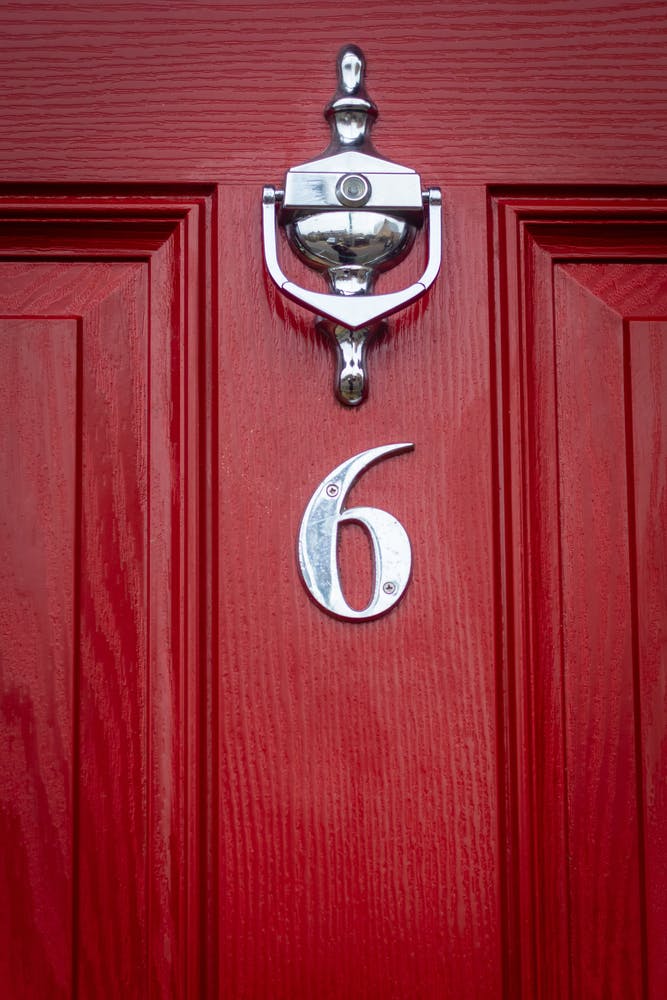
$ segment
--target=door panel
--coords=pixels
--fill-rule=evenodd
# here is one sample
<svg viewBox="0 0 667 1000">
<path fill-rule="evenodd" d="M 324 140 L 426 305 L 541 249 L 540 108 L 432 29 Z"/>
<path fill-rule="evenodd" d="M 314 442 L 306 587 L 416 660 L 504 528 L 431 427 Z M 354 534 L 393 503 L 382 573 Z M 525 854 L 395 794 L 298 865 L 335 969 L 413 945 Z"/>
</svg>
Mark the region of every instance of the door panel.
<svg viewBox="0 0 667 1000">
<path fill-rule="evenodd" d="M 665 645 L 665 596 L 667 589 L 665 547 L 665 525 L 667 521 L 665 506 L 665 403 L 667 396 L 665 347 L 667 330 L 665 321 L 637 321 L 632 322 L 630 353 L 632 414 L 633 498 L 635 561 L 633 583 L 636 589 L 636 688 L 639 694 L 636 725 L 640 726 L 642 814 L 646 901 L 647 981 L 656 992 L 667 979 L 667 957 L 664 946 L 665 902 L 667 895 L 667 807 L 665 749 L 667 727 Z"/>
<path fill-rule="evenodd" d="M 72 859 L 71 826 L 68 815 L 71 801 L 71 654 L 75 599 L 73 583 L 75 480 L 77 325 L 75 320 L 4 319 L 2 323 L 2 413 L 13 413 L 13 427 L 4 422 L 1 451 L 13 475 L 2 475 L 1 491 L 3 557 L 12 568 L 11 579 L 3 581 L 0 628 L 3 636 L 2 790 L 3 900 L 14 900 L 12 928 L 3 920 L 3 936 L 9 934 L 16 961 L 2 975 L 11 995 L 58 995 L 70 982 Z M 50 507 L 48 526 L 38 513 Z M 58 397 L 48 391 L 54 383 L 60 387 Z"/>
<path fill-rule="evenodd" d="M 259 228 L 247 232 L 251 248 L 223 278 L 219 379 L 219 500 L 220 632 L 218 765 L 219 769 L 220 979 L 232 996 L 271 997 L 408 996 L 491 996 L 500 989 L 497 877 L 491 510 L 490 492 L 482 488 L 489 456 L 487 343 L 474 330 L 487 305 L 484 268 L 471 272 L 456 249 L 474 219 L 479 239 L 468 241 L 466 252 L 485 260 L 483 191 L 471 191 L 445 205 L 449 275 L 425 302 L 392 319 L 392 333 L 370 350 L 370 398 L 357 410 L 345 409 L 333 399 L 334 359 L 329 343 L 315 335 L 312 316 L 281 301 L 258 266 L 261 255 Z M 358 625 L 332 619 L 311 601 L 297 574 L 296 543 L 301 516 L 315 487 L 335 465 L 368 447 L 409 440 L 416 450 L 377 464 L 355 485 L 347 504 L 379 506 L 397 516 L 411 538 L 414 574 L 402 602 L 387 617 Z M 221 192 L 222 217 L 233 231 L 258 212 L 257 190 Z M 348 549 L 342 574 L 354 578 L 359 560 Z M 368 576 L 368 555 L 363 551 L 361 570 Z"/>
<path fill-rule="evenodd" d="M 507 318 L 503 351 L 511 388 L 521 392 L 504 427 L 506 499 L 513 513 L 507 538 L 517 569 L 505 560 L 508 606 L 515 609 L 510 651 L 519 717 L 517 823 L 518 861 L 533 874 L 513 887 L 534 922 L 538 952 L 534 974 L 549 996 L 660 996 L 664 979 L 664 869 L 665 691 L 660 637 L 664 628 L 665 496 L 663 337 L 667 281 L 663 202 L 579 199 L 500 197 L 495 201 L 498 231 L 505 233 L 496 301 Z"/>
<path fill-rule="evenodd" d="M 208 265 L 187 249 L 187 227 L 197 233 L 206 199 L 131 197 L 112 192 L 106 197 L 4 198 L 2 205 L 0 283 L 2 375 L 2 546 L 4 567 L 0 625 L 2 637 L 2 817 L 3 825 L 0 977 L 12 996 L 99 996 L 176 994 L 188 974 L 188 937 L 198 909 L 188 910 L 200 845 L 188 826 L 197 818 L 189 746 L 198 744 L 198 676 L 187 677 L 191 663 L 199 663 L 197 575 L 197 464 L 187 445 L 197 442 L 198 337 L 205 343 L 207 325 L 182 293 L 205 279 Z"/>
</svg>

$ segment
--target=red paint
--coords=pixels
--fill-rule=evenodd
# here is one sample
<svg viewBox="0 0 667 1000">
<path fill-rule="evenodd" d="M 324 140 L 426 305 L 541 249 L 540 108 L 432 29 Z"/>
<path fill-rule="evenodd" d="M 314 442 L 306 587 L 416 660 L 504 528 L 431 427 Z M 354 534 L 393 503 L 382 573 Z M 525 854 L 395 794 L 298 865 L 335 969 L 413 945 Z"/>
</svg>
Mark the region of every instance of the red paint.
<svg viewBox="0 0 667 1000">
<path fill-rule="evenodd" d="M 510 714 L 515 714 L 517 739 L 506 760 L 509 800 L 505 819 L 514 836 L 504 896 L 511 923 L 526 930 L 521 974 L 527 996 L 540 989 L 548 996 L 661 996 L 665 979 L 664 934 L 667 920 L 664 671 L 657 646 L 665 622 L 664 351 L 667 302 L 667 205 L 663 200 L 526 197 L 509 194 L 493 200 L 500 264 L 495 292 L 500 356 L 501 489 L 504 545 L 513 558 L 501 560 L 501 599 L 505 614 L 504 643 Z"/>
<path fill-rule="evenodd" d="M 660 998 L 664 984 L 667 882 L 664 666 L 660 660 L 665 619 L 665 353 L 667 202 L 658 188 L 602 189 L 603 182 L 653 184 L 664 178 L 662 6 L 567 4 L 557 11 L 519 4 L 371 4 L 356 35 L 343 30 L 357 7 L 314 0 L 282 10 L 300 31 L 276 30 L 276 6 L 256 3 L 133 7 L 39 3 L 10 5 L 3 18 L 12 57 L 0 120 L 0 456 L 0 981 L 9 1000 L 55 997 L 406 998 Z M 327 140 L 320 110 L 332 92 L 335 51 L 351 39 L 367 50 L 369 89 L 380 105 L 377 146 L 445 190 L 443 275 L 425 300 L 391 319 L 389 335 L 370 352 L 371 395 L 359 410 L 346 411 L 333 400 L 333 357 L 306 314 L 281 298 L 262 272 L 259 188 L 319 152 Z M 391 510 L 412 537 L 414 574 L 404 600 L 387 618 L 361 626 L 335 621 L 310 602 L 297 573 L 294 544 L 305 503 L 326 471 L 366 447 L 411 440 L 416 450 L 368 470 L 349 500 Z M 349 599 L 362 603 L 370 580 L 366 543 Z M 343 579 L 354 576 L 355 528 L 342 540 Z M 404 279 L 420 270 L 417 250 L 400 269 Z"/>
<path fill-rule="evenodd" d="M 200 196 L 4 199 L 0 208 L 0 287 L 3 433 L 2 514 L 3 588 L 0 600 L 3 653 L 2 696 L 2 883 L 0 977 L 10 997 L 70 996 L 77 983 L 80 996 L 179 994 L 189 982 L 193 996 L 201 973 L 191 956 L 198 938 L 199 809 L 197 805 L 200 679 L 198 534 L 194 530 L 198 501 L 197 411 L 199 373 L 198 342 L 204 352 L 211 320 L 194 303 L 185 309 L 179 286 L 209 282 L 210 253 L 206 217 L 212 201 Z"/>
</svg>

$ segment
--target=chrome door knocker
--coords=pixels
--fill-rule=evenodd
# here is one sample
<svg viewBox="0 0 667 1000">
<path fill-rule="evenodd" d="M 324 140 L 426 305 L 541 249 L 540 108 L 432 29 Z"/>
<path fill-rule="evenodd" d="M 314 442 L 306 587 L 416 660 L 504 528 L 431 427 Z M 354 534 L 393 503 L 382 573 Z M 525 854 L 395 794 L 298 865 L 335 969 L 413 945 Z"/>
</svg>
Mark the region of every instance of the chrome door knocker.
<svg viewBox="0 0 667 1000">
<path fill-rule="evenodd" d="M 378 111 L 364 89 L 364 54 L 355 45 L 348 45 L 338 54 L 338 92 L 324 111 L 332 132 L 330 145 L 320 158 L 291 168 L 286 176 L 284 189 L 263 188 L 263 234 L 266 269 L 282 293 L 319 315 L 317 325 L 332 337 L 338 354 L 337 394 L 342 403 L 352 406 L 360 404 L 367 393 L 366 347 L 387 316 L 418 298 L 430 287 L 438 273 L 441 259 L 441 191 L 435 187 L 422 192 L 420 176 L 413 170 L 380 157 L 371 143 L 370 132 Z M 372 295 L 376 274 L 394 266 L 408 253 L 427 214 L 428 218 L 428 258 L 426 268 L 419 281 L 397 292 Z M 287 279 L 278 261 L 276 223 L 284 227 L 291 247 L 309 267 L 326 272 L 332 292 L 326 293 L 308 290 Z"/>
</svg>

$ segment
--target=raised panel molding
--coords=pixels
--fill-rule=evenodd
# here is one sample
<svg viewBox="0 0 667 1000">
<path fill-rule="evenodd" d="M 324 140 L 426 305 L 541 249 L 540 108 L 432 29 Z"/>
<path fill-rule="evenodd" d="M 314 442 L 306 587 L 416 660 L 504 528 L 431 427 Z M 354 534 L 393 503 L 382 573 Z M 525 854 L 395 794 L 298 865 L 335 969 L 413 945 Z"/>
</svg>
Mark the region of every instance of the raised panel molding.
<svg viewBox="0 0 667 1000">
<path fill-rule="evenodd" d="M 507 940 L 507 995 L 550 998 L 608 996 L 659 998 L 667 974 L 663 930 L 667 916 L 665 725 L 666 713 L 661 646 L 665 626 L 667 489 L 665 478 L 667 374 L 667 201 L 663 194 L 594 196 L 586 192 L 491 191 L 488 213 L 496 252 L 490 254 L 496 383 L 494 406 L 498 445 L 496 468 L 496 553 L 500 707 L 507 735 L 500 749 L 505 853 L 503 900 Z"/>
<path fill-rule="evenodd" d="M 0 977 L 11 994 L 27 989 L 36 995 L 200 996 L 204 929 L 201 918 L 205 843 L 201 789 L 208 770 L 202 715 L 210 663 L 211 570 L 207 553 L 210 549 L 211 405 L 215 316 L 214 189 L 199 187 L 142 189 L 98 188 L 0 191 L 0 346 L 3 419 L 1 537 L 4 565 L 0 628 L 4 650 L 11 644 L 2 675 L 2 759 L 9 763 L 0 779 L 3 818 L 0 892 L 14 904 L 0 907 Z"/>
</svg>

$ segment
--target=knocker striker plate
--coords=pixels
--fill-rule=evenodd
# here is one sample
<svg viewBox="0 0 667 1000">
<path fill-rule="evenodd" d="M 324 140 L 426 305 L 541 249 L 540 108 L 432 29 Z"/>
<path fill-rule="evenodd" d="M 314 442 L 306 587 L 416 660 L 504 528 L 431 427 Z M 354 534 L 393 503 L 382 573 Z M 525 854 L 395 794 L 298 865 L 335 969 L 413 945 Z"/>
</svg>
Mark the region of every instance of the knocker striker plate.
<svg viewBox="0 0 667 1000">
<path fill-rule="evenodd" d="M 366 347 L 378 331 L 383 319 L 421 296 L 437 277 L 441 259 L 441 193 L 436 187 L 422 192 L 419 175 L 409 168 L 380 157 L 371 143 L 370 132 L 378 110 L 367 94 L 364 85 L 365 60 L 360 49 L 350 44 L 338 53 L 338 91 L 324 112 L 331 128 L 331 143 L 321 158 L 289 169 L 283 189 L 263 188 L 263 241 L 267 270 L 283 294 L 319 315 L 318 327 L 330 337 L 338 354 L 337 397 L 346 405 L 358 405 L 367 394 Z M 375 295 L 372 288 L 378 274 L 396 265 L 410 250 L 426 218 L 428 226 L 428 260 L 420 280 L 399 291 Z M 327 293 L 309 290 L 289 280 L 278 261 L 277 225 L 284 227 L 291 249 L 310 267 L 325 273 L 331 290 Z"/>
</svg>

